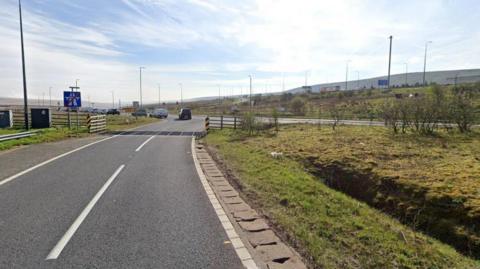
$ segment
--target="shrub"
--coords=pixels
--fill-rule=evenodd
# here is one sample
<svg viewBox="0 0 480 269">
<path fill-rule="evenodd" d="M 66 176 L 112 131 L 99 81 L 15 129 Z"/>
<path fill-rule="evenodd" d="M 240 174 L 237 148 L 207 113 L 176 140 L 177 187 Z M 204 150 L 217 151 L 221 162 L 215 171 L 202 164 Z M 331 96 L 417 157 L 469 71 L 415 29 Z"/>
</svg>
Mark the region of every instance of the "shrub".
<svg viewBox="0 0 480 269">
<path fill-rule="evenodd" d="M 290 105 L 291 107 L 292 112 L 297 115 L 305 115 L 305 102 L 303 98 L 296 96 L 292 101 Z"/>
</svg>

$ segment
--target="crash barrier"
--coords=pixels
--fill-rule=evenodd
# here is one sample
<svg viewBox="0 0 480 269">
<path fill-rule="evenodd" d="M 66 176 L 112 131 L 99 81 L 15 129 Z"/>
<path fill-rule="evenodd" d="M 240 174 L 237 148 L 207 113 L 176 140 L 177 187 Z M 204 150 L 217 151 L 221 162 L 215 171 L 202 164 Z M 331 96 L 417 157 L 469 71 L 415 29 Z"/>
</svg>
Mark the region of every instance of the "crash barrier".
<svg viewBox="0 0 480 269">
<path fill-rule="evenodd" d="M 23 132 L 11 134 L 3 135 L 0 136 L 0 142 L 17 139 L 33 136 L 37 134 L 37 131 L 32 131 L 28 132 Z"/>
<path fill-rule="evenodd" d="M 206 118 L 208 118 L 208 120 L 209 128 L 216 129 L 230 128 L 233 129 L 241 128 L 241 125 L 242 121 L 241 117 L 229 116 L 211 116 Z"/>
<path fill-rule="evenodd" d="M 68 127 L 72 128 L 74 127 L 79 128 L 87 126 L 88 113 L 80 112 L 74 112 L 58 111 L 54 109 L 50 109 L 50 127 L 57 127 L 61 128 L 64 127 Z M 16 109 L 12 111 L 13 119 L 13 128 L 25 128 L 24 115 L 24 109 Z M 32 123 L 31 110 L 28 111 L 29 123 L 31 129 Z"/>
<path fill-rule="evenodd" d="M 106 115 L 89 115 L 87 119 L 87 126 L 90 134 L 91 133 L 97 133 L 106 131 L 107 124 L 107 120 Z"/>
</svg>

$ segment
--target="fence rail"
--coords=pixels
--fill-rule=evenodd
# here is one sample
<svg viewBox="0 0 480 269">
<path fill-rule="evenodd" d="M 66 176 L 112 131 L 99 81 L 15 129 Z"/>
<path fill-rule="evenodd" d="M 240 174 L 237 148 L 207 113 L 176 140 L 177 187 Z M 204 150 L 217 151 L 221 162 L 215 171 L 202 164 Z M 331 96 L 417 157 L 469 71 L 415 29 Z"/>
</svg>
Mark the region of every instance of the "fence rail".
<svg viewBox="0 0 480 269">
<path fill-rule="evenodd" d="M 214 116 L 212 117 L 207 117 L 208 121 L 207 119 L 206 125 L 208 128 L 217 129 L 229 128 L 234 129 L 241 128 L 242 120 L 240 117 L 220 116 Z"/>
<path fill-rule="evenodd" d="M 95 133 L 102 132 L 106 131 L 107 123 L 106 115 L 91 115 L 93 116 L 89 116 L 87 120 L 87 126 L 89 130 L 90 133 Z"/>
</svg>

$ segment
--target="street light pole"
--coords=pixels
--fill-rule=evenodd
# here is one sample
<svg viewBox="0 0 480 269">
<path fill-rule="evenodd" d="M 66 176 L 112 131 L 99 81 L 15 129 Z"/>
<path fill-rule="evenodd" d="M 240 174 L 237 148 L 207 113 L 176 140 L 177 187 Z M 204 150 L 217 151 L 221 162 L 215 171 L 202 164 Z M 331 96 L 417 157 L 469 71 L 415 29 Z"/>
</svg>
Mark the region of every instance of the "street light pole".
<svg viewBox="0 0 480 269">
<path fill-rule="evenodd" d="M 159 83 L 158 85 L 158 98 L 159 106 L 161 106 L 161 87 Z"/>
<path fill-rule="evenodd" d="M 146 68 L 144 67 L 139 67 L 139 83 L 140 99 L 140 108 L 143 108 L 143 104 L 142 87 L 142 70 Z"/>
<path fill-rule="evenodd" d="M 112 109 L 116 108 L 115 107 L 115 102 L 114 91 L 111 91 L 112 95 Z"/>
<path fill-rule="evenodd" d="M 359 75 L 359 71 L 358 70 L 356 71 L 357 75 L 357 89 L 361 88 L 360 87 L 359 81 L 360 77 Z"/>
<path fill-rule="evenodd" d="M 250 107 L 250 114 L 252 111 L 252 75 L 249 75 L 250 87 L 249 99 Z"/>
<path fill-rule="evenodd" d="M 23 83 L 24 103 L 24 116 L 25 130 L 29 130 L 28 108 L 28 102 L 27 87 L 26 80 L 25 59 L 24 46 L 23 31 L 22 12 L 21 5 L 21 1 L 19 0 L 18 5 L 19 3 L 19 17 L 20 25 L 21 45 L 22 63 Z"/>
<path fill-rule="evenodd" d="M 348 74 L 349 64 L 350 60 L 349 59 L 346 63 L 346 75 L 345 86 L 345 90 L 348 90 Z"/>
<path fill-rule="evenodd" d="M 181 92 L 181 105 L 183 108 L 183 84 L 181 83 L 179 83 Z"/>
<path fill-rule="evenodd" d="M 387 82 L 388 84 L 388 88 L 390 88 L 390 84 L 391 70 L 391 62 L 392 46 L 393 37 L 392 34 L 389 38 L 390 40 L 389 55 L 388 72 L 388 77 Z"/>
<path fill-rule="evenodd" d="M 409 85 L 408 84 L 408 63 L 404 63 L 405 65 L 406 70 L 405 73 L 405 86 Z"/>
<path fill-rule="evenodd" d="M 49 87 L 49 105 L 51 108 L 52 104 L 52 98 L 51 91 L 52 87 Z"/>
<path fill-rule="evenodd" d="M 432 41 L 428 41 L 425 43 L 425 47 L 424 62 L 423 79 L 423 86 L 427 85 L 426 84 L 426 66 L 427 56 L 427 52 L 428 44 L 431 43 L 432 43 Z"/>
</svg>

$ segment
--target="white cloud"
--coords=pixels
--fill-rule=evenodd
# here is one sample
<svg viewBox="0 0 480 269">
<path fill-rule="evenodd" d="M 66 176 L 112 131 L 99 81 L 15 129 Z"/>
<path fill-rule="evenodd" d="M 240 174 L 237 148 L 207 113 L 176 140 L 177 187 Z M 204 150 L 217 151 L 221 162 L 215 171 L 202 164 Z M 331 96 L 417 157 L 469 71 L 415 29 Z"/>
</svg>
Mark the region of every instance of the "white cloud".
<svg viewBox="0 0 480 269">
<path fill-rule="evenodd" d="M 345 62 L 351 60 L 349 77 L 356 77 L 357 70 L 361 77 L 381 75 L 387 71 L 388 35 L 394 35 L 392 73 L 405 71 L 404 63 L 408 62 L 410 71 L 422 70 L 423 64 L 423 47 L 426 40 L 434 40 L 429 51 L 429 69 L 475 68 L 480 63 L 480 33 L 475 27 L 477 6 L 466 12 L 463 7 L 467 1 L 375 1 L 341 0 L 334 1 L 316 0 L 291 1 L 285 0 L 227 1 L 205 0 L 124 0 L 111 2 L 109 10 L 95 10 L 96 14 L 88 14 L 89 22 L 77 23 L 52 16 L 51 3 L 38 1 L 44 8 L 37 10 L 24 10 L 28 83 L 32 96 L 39 95 L 53 85 L 58 94 L 78 77 L 85 95 L 100 101 L 110 101 L 110 91 L 114 90 L 124 100 L 138 99 L 138 66 L 147 64 L 144 77 L 145 99 L 157 100 L 157 83 L 162 84 L 164 98 L 179 99 L 178 82 L 183 82 L 187 98 L 218 94 L 217 84 L 223 85 L 229 93 L 248 89 L 248 74 L 255 74 L 255 91 L 281 89 L 284 72 L 286 88 L 292 88 L 304 84 L 304 71 L 309 70 L 309 83 L 341 81 L 345 76 Z M 0 91 L 3 96 L 21 96 L 21 77 L 17 8 L 14 0 L 0 0 Z M 68 2 L 68 9 L 88 13 L 89 9 L 81 4 Z M 168 58 L 154 62 L 149 54 L 153 51 Z M 164 55 L 167 50 L 172 55 Z"/>
</svg>

